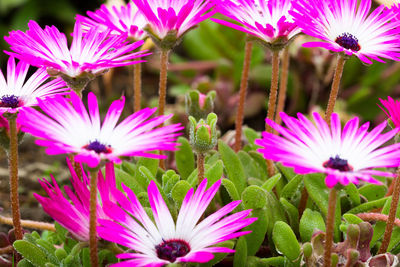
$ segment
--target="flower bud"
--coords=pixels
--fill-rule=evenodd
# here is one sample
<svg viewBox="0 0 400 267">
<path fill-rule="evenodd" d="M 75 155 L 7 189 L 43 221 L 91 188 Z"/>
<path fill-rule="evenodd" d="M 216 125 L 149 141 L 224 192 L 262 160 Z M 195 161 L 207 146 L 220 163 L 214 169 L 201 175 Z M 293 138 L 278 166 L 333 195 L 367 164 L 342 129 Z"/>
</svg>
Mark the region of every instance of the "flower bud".
<svg viewBox="0 0 400 267">
<path fill-rule="evenodd" d="M 216 95 L 215 91 L 210 91 L 207 95 L 203 94 L 196 90 L 192 90 L 187 93 L 185 99 L 186 107 L 186 111 L 188 115 L 193 116 L 196 120 L 205 119 L 206 119 L 207 115 L 213 111 L 214 105 L 214 100 Z"/>
<path fill-rule="evenodd" d="M 216 131 L 217 115 L 214 113 L 210 113 L 207 117 L 207 121 L 201 120 L 197 122 L 195 118 L 191 116 L 189 117 L 190 125 L 190 143 L 193 149 L 198 153 L 204 153 L 214 148 L 217 142 L 217 129 Z"/>
</svg>

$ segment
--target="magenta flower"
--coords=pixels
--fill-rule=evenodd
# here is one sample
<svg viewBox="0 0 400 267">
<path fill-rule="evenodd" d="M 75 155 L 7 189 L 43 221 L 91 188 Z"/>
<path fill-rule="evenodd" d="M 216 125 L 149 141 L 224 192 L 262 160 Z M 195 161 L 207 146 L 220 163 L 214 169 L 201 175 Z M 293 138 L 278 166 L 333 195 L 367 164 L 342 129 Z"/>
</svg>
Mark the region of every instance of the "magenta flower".
<svg viewBox="0 0 400 267">
<path fill-rule="evenodd" d="M 383 62 L 380 58 L 386 58 L 394 60 L 399 60 L 399 55 L 400 46 L 399 42 L 400 22 L 393 19 L 397 16 L 395 13 L 387 10 L 383 5 L 374 10 L 369 16 L 368 14 L 371 7 L 371 0 L 361 0 L 358 5 L 356 0 L 301 0 L 293 2 L 295 12 L 291 13 L 294 18 L 296 24 L 301 27 L 303 32 L 309 35 L 324 40 L 322 41 L 305 43 L 304 47 L 321 47 L 336 52 L 341 52 L 348 56 L 356 55 L 364 63 L 372 64 L 372 59 Z"/>
<path fill-rule="evenodd" d="M 325 182 L 328 187 L 334 187 L 338 182 L 346 187 L 349 183 L 358 184 L 360 179 L 371 183 L 380 184 L 371 175 L 377 175 L 395 177 L 392 173 L 376 170 L 372 168 L 389 167 L 398 167 L 400 160 L 400 144 L 392 145 L 377 149 L 393 137 L 399 130 L 399 128 L 381 135 L 386 126 L 386 122 L 379 125 L 370 132 L 367 132 L 370 123 L 366 123 L 359 127 L 359 118 L 356 117 L 347 122 L 342 131 L 339 117 L 336 113 L 332 113 L 330 129 L 319 113 L 313 113 L 315 125 L 302 114 L 298 114 L 298 119 L 289 116 L 281 112 L 281 117 L 287 128 L 281 126 L 268 119 L 266 121 L 270 126 L 282 134 L 283 138 L 270 133 L 264 132 L 263 139 L 257 139 L 255 143 L 263 147 L 258 150 L 268 159 L 281 162 L 284 166 L 294 167 L 294 171 L 299 174 L 318 173 L 327 173 Z"/>
<path fill-rule="evenodd" d="M 292 8 L 292 0 L 256 0 L 252 1 L 244 0 L 220 0 L 217 6 L 217 11 L 240 24 L 240 25 L 227 21 L 213 18 L 211 20 L 221 24 L 249 34 L 257 38 L 270 45 L 276 45 L 280 46 L 284 45 L 295 36 L 300 33 L 300 30 L 293 21 L 292 16 L 288 13 Z"/>
<path fill-rule="evenodd" d="M 25 82 L 29 67 L 29 64 L 21 61 L 16 65 L 14 57 L 10 57 L 8 61 L 7 70 L 7 82 L 3 74 L 0 69 L 0 114 L 6 113 L 15 113 L 29 106 L 34 106 L 38 104 L 38 99 L 40 99 L 58 94 L 66 93 L 67 89 L 64 82 L 60 79 L 56 79 L 46 82 L 50 77 L 44 69 L 39 69 Z"/>
<path fill-rule="evenodd" d="M 82 26 L 84 31 L 90 31 L 91 28 L 101 29 L 101 31 L 106 31 L 111 29 L 111 34 L 119 35 L 120 34 L 127 34 L 127 37 L 133 40 L 141 40 L 145 38 L 146 34 L 143 29 L 147 23 L 144 17 L 141 12 L 137 10 L 136 6 L 132 5 L 134 4 L 130 2 L 125 6 L 116 6 L 108 7 L 103 4 L 99 9 L 94 12 L 88 11 L 87 14 L 89 18 L 79 15 L 76 16 L 76 20 L 80 22 Z"/>
<path fill-rule="evenodd" d="M 389 96 L 387 100 L 380 99 L 380 101 L 382 104 L 384 108 L 380 107 L 391 120 L 393 123 L 395 127 L 400 127 L 400 101 L 395 100 Z M 385 107 L 387 110 L 387 111 L 384 109 Z"/>
<path fill-rule="evenodd" d="M 79 90 L 83 89 L 90 80 L 96 75 L 102 74 L 109 68 L 128 65 L 143 62 L 143 60 L 133 61 L 132 60 L 148 55 L 143 51 L 131 53 L 137 48 L 143 44 L 143 40 L 130 44 L 126 41 L 127 35 L 109 35 L 110 30 L 105 32 L 95 28 L 90 29 L 84 36 L 80 23 L 76 23 L 72 34 L 73 40 L 69 50 L 65 34 L 59 32 L 55 26 L 50 27 L 46 26 L 44 30 L 34 21 L 28 22 L 29 30 L 25 32 L 19 31 L 14 31 L 10 32 L 8 37 L 4 37 L 6 41 L 10 44 L 10 48 L 16 53 L 6 52 L 37 67 L 46 67 L 51 75 L 59 75 L 68 83 L 71 88 Z"/>
<path fill-rule="evenodd" d="M 178 131 L 182 129 L 179 124 L 170 125 L 156 128 L 172 116 L 160 116 L 150 119 L 148 118 L 155 113 L 156 109 L 145 108 L 131 115 L 117 125 L 118 121 L 123 109 L 125 101 L 124 97 L 112 103 L 101 127 L 97 98 L 93 93 L 88 93 L 88 113 L 82 101 L 75 92 L 71 92 L 71 102 L 62 96 L 44 101 L 39 100 L 39 106 L 47 115 L 41 113 L 31 108 L 20 113 L 22 130 L 40 138 L 35 142 L 39 145 L 47 147 L 46 152 L 50 154 L 71 153 L 78 154 L 73 158 L 78 162 L 84 162 L 94 168 L 103 160 L 121 163 L 121 156 L 138 156 L 158 158 L 164 158 L 165 156 L 148 153 L 154 150 L 176 150 L 175 137 L 179 135 Z"/>
<path fill-rule="evenodd" d="M 154 222 L 149 217 L 132 190 L 123 185 L 124 190 L 127 196 L 121 193 L 115 196 L 119 205 L 107 201 L 104 205 L 106 213 L 113 221 L 107 220 L 99 220 L 100 225 L 97 229 L 99 234 L 103 239 L 123 245 L 136 252 L 120 254 L 116 257 L 129 260 L 111 266 L 162 266 L 174 262 L 198 262 L 202 263 L 210 261 L 214 257 L 212 253 L 234 253 L 233 249 L 213 246 L 218 243 L 250 233 L 249 231 L 237 232 L 253 222 L 258 218 L 246 218 L 250 213 L 250 209 L 227 216 L 241 201 L 234 201 L 197 223 L 221 185 L 219 180 L 206 191 L 207 180 L 205 179 L 199 186 L 195 194 L 193 189 L 189 190 L 184 199 L 176 221 L 174 221 L 155 183 L 151 182 L 148 188 L 148 194 L 151 208 L 154 218 Z"/>
<path fill-rule="evenodd" d="M 212 16 L 216 11 L 209 11 L 214 5 L 211 0 L 170 0 L 166 1 L 154 0 L 132 0 L 145 17 L 148 26 L 145 28 L 154 40 L 162 41 L 168 34 L 176 40 L 170 44 L 171 48 L 175 45 L 177 40 L 182 37 L 183 34 L 195 27 L 202 21 Z M 171 39 L 166 41 L 171 42 Z"/>
<path fill-rule="evenodd" d="M 90 214 L 89 210 L 90 198 L 89 186 L 90 182 L 90 176 L 84 172 L 82 166 L 82 181 L 77 175 L 68 158 L 67 162 L 71 175 L 70 180 L 73 186 L 73 190 L 69 187 L 65 185 L 64 189 L 69 199 L 64 196 L 54 177 L 51 175 L 53 185 L 45 179 L 39 179 L 39 182 L 46 192 L 49 197 L 43 197 L 34 193 L 35 198 L 40 202 L 45 212 L 51 216 L 56 221 L 65 228 L 76 238 L 81 241 L 89 241 L 89 228 Z M 115 201 L 114 196 L 118 190 L 116 186 L 114 168 L 113 163 L 107 163 L 105 169 L 105 175 L 104 177 L 100 169 L 98 173 L 98 190 L 99 192 L 97 204 L 97 219 L 110 219 L 105 213 L 101 204 L 105 201 Z"/>
</svg>

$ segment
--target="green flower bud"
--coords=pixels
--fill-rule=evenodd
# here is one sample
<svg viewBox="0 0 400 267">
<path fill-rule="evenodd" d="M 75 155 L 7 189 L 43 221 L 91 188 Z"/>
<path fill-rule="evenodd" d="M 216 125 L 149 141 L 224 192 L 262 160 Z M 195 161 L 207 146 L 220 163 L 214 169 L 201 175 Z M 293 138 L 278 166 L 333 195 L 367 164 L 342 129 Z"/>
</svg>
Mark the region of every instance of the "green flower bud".
<svg viewBox="0 0 400 267">
<path fill-rule="evenodd" d="M 190 143 L 193 149 L 198 153 L 205 153 L 214 148 L 217 142 L 217 129 L 216 131 L 217 115 L 214 113 L 210 113 L 207 117 L 207 122 L 202 119 L 197 122 L 195 118 L 191 116 L 189 117 L 190 125 Z"/>
<path fill-rule="evenodd" d="M 196 90 L 192 90 L 187 93 L 185 97 L 186 111 L 188 115 L 193 116 L 196 120 L 205 119 L 206 119 L 207 115 L 213 111 L 214 107 L 214 100 L 216 96 L 216 92 L 215 91 L 211 91 L 206 95 L 203 94 Z"/>
</svg>

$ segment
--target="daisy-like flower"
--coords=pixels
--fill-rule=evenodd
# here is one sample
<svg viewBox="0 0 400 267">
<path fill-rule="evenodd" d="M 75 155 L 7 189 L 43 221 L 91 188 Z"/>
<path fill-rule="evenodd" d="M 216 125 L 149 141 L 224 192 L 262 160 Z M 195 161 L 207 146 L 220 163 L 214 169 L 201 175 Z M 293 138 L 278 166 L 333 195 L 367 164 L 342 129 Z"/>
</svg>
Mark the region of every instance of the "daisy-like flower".
<svg viewBox="0 0 400 267">
<path fill-rule="evenodd" d="M 175 138 L 179 135 L 178 131 L 182 129 L 179 124 L 170 125 L 156 128 L 173 115 L 161 116 L 150 119 L 157 109 L 146 108 L 129 116 L 117 125 L 118 121 L 123 109 L 125 101 L 124 97 L 112 103 L 101 126 L 97 97 L 92 93 L 88 93 L 88 113 L 82 101 L 75 92 L 71 92 L 70 97 L 71 102 L 62 96 L 43 101 L 39 100 L 39 106 L 47 115 L 41 113 L 31 108 L 20 113 L 20 122 L 22 126 L 22 130 L 40 138 L 35 144 L 47 147 L 46 152 L 50 154 L 73 153 L 77 155 L 73 158 L 78 162 L 84 162 L 94 168 L 103 160 L 121 163 L 121 156 L 138 156 L 158 158 L 165 158 L 165 156 L 148 153 L 154 150 L 176 150 Z"/>
<path fill-rule="evenodd" d="M 295 11 L 291 13 L 294 18 L 296 24 L 301 28 L 304 33 L 323 40 L 323 41 L 305 43 L 304 47 L 321 47 L 336 52 L 340 52 L 348 56 L 356 55 L 361 61 L 368 64 L 372 63 L 371 59 L 383 62 L 380 58 L 385 58 L 393 60 L 399 60 L 400 42 L 399 44 L 400 21 L 393 19 L 397 16 L 395 13 L 386 9 L 384 5 L 380 6 L 369 14 L 371 6 L 371 0 L 301 0 L 297 1 L 292 1 Z"/>
<path fill-rule="evenodd" d="M 338 182 L 346 187 L 349 183 L 358 184 L 360 179 L 370 183 L 380 184 L 372 175 L 395 177 L 392 173 L 376 170 L 372 168 L 389 167 L 398 167 L 400 160 L 400 144 L 391 145 L 382 148 L 378 148 L 393 137 L 399 131 L 399 127 L 387 133 L 381 134 L 387 125 L 385 121 L 368 133 L 369 123 L 365 123 L 359 128 L 359 118 L 356 117 L 347 122 L 342 131 L 339 116 L 334 112 L 331 117 L 331 127 L 329 127 L 323 118 L 317 113 L 313 113 L 315 125 L 302 114 L 298 114 L 298 119 L 289 116 L 282 112 L 281 117 L 287 128 L 281 126 L 268 119 L 266 121 L 269 125 L 280 133 L 283 137 L 264 132 L 263 139 L 257 139 L 255 143 L 263 147 L 259 151 L 268 159 L 281 162 L 284 166 L 294 167 L 294 171 L 299 174 L 318 173 L 327 173 L 326 184 L 329 188 L 334 187 Z"/>
<path fill-rule="evenodd" d="M 380 99 L 380 101 L 384 108 L 380 107 L 391 120 L 393 123 L 395 127 L 400 127 L 400 101 L 397 101 L 392 98 L 389 95 L 388 100 Z M 386 111 L 385 109 L 386 107 Z"/>
<path fill-rule="evenodd" d="M 197 223 L 221 185 L 219 180 L 206 191 L 207 180 L 205 179 L 199 186 L 195 194 L 193 189 L 189 190 L 184 199 L 175 223 L 155 183 L 151 182 L 148 188 L 148 194 L 154 221 L 151 220 L 135 195 L 129 188 L 123 185 L 126 196 L 121 193 L 116 195 L 116 199 L 119 205 L 109 202 L 104 204 L 105 213 L 113 220 L 99 220 L 100 225 L 97 229 L 99 234 L 102 238 L 122 245 L 134 250 L 135 252 L 116 255 L 119 259 L 129 259 L 111 266 L 162 266 L 175 262 L 207 262 L 214 258 L 213 253 L 231 253 L 235 250 L 223 247 L 212 247 L 212 245 L 250 233 L 249 231 L 239 231 L 254 222 L 257 218 L 246 218 L 250 213 L 250 209 L 227 216 L 241 201 L 234 201 L 204 219 L 199 223 Z"/>
<path fill-rule="evenodd" d="M 111 28 L 111 34 L 127 34 L 128 38 L 134 40 L 141 40 L 145 38 L 146 34 L 143 29 L 147 23 L 144 17 L 140 11 L 136 7 L 131 1 L 126 6 L 122 5 L 109 7 L 103 4 L 100 8 L 94 12 L 90 11 L 87 12 L 88 17 L 77 15 L 75 20 L 80 21 L 84 31 L 90 31 L 91 28 L 95 28 L 100 29 L 104 32 Z"/>
<path fill-rule="evenodd" d="M 256 0 L 252 1 L 244 0 L 221 0 L 217 6 L 217 11 L 229 18 L 241 24 L 240 25 L 227 21 L 214 18 L 210 19 L 223 25 L 245 32 L 257 38 L 267 45 L 280 48 L 285 45 L 295 36 L 300 33 L 300 30 L 293 21 L 292 16 L 288 13 L 292 8 L 291 0 Z"/>
<path fill-rule="evenodd" d="M 145 29 L 160 48 L 170 49 L 177 44 L 184 33 L 197 26 L 202 21 L 212 16 L 216 11 L 209 11 L 214 5 L 211 0 L 132 0 L 145 17 L 147 25 Z"/>
<path fill-rule="evenodd" d="M 73 191 L 69 186 L 65 186 L 64 190 L 69 199 L 65 197 L 62 191 L 55 180 L 54 176 L 51 176 L 53 185 L 45 179 L 39 179 L 39 182 L 46 192 L 49 197 L 44 197 L 34 193 L 35 198 L 39 201 L 46 213 L 70 232 L 76 238 L 81 241 L 89 241 L 89 228 L 90 214 L 89 209 L 90 197 L 89 186 L 91 177 L 82 170 L 82 181 L 77 175 L 68 158 L 67 162 L 71 175 L 70 181 L 73 187 Z M 99 192 L 97 204 L 97 219 L 110 219 L 105 213 L 101 204 L 105 201 L 115 201 L 114 196 L 118 190 L 116 187 L 115 176 L 113 163 L 107 163 L 105 167 L 105 175 L 104 177 L 100 169 L 98 173 L 98 190 Z"/>
<path fill-rule="evenodd" d="M 38 67 L 44 67 L 48 69 L 49 74 L 54 76 L 59 75 L 65 80 L 72 89 L 80 91 L 87 85 L 87 83 L 97 75 L 104 73 L 109 68 L 128 65 L 143 62 L 143 60 L 131 61 L 147 55 L 145 51 L 136 52 L 132 53 L 135 49 L 142 45 L 144 41 L 140 41 L 129 44 L 126 40 L 126 34 L 118 35 L 109 35 L 111 30 L 103 31 L 98 27 L 91 28 L 88 32 L 84 34 L 80 22 L 76 22 L 72 36 L 73 40 L 69 50 L 66 36 L 62 33 L 54 26 L 47 26 L 43 30 L 34 20 L 28 23 L 29 28 L 26 32 L 18 31 L 11 31 L 8 36 L 4 37 L 14 52 L 5 52 Z"/>
<path fill-rule="evenodd" d="M 40 99 L 58 94 L 66 93 L 67 89 L 64 82 L 60 78 L 45 82 L 50 78 L 45 69 L 39 69 L 25 81 L 30 65 L 20 60 L 16 65 L 14 57 L 10 57 L 7 66 L 7 81 L 0 69 L 0 114 L 7 113 L 15 113 L 29 106 L 34 106 L 38 104 L 38 99 Z"/>
</svg>

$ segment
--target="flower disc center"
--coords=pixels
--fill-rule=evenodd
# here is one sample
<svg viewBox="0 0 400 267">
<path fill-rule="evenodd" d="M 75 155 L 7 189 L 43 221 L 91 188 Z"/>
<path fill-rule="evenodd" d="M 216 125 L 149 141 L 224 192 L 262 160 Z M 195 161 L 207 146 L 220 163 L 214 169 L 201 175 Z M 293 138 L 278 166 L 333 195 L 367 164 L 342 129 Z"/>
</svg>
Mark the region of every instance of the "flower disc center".
<svg viewBox="0 0 400 267">
<path fill-rule="evenodd" d="M 112 152 L 111 149 L 112 148 L 108 145 L 105 145 L 100 142 L 96 140 L 92 142 L 91 142 L 83 148 L 87 148 L 85 149 L 94 151 L 99 154 L 102 153 L 103 153 L 107 154 Z"/>
<path fill-rule="evenodd" d="M 167 241 L 163 241 L 159 246 L 158 244 L 156 247 L 157 256 L 161 259 L 167 260 L 171 262 L 175 262 L 176 258 L 185 256 L 190 251 L 190 247 L 188 243 L 182 240 L 171 240 Z"/>
<path fill-rule="evenodd" d="M 334 169 L 338 170 L 342 172 L 352 171 L 353 169 L 348 163 L 348 161 L 339 157 L 337 154 L 335 157 L 336 158 L 330 157 L 329 160 L 324 163 L 323 162 L 323 167 L 328 168 Z"/>
<path fill-rule="evenodd" d="M 5 95 L 0 98 L 0 107 L 13 108 L 17 108 L 19 105 L 20 104 L 19 97 L 14 95 Z"/>
<path fill-rule="evenodd" d="M 335 42 L 346 49 L 349 49 L 353 51 L 359 51 L 361 48 L 356 37 L 351 34 L 347 33 L 343 33 L 343 34 L 336 38 Z"/>
</svg>

